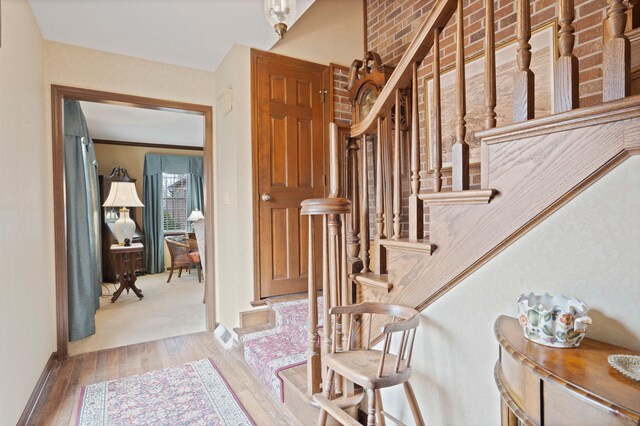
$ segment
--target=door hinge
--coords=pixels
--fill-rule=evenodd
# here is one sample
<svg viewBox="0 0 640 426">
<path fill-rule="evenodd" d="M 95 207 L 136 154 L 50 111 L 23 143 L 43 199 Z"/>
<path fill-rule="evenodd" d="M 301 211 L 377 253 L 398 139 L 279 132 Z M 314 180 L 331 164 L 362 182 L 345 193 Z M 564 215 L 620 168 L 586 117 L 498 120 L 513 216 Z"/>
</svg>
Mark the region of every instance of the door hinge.
<svg viewBox="0 0 640 426">
<path fill-rule="evenodd" d="M 319 93 L 321 97 L 321 102 L 324 103 L 325 101 L 325 97 L 328 93 L 328 91 L 323 89 L 324 90 L 319 90 Z"/>
</svg>

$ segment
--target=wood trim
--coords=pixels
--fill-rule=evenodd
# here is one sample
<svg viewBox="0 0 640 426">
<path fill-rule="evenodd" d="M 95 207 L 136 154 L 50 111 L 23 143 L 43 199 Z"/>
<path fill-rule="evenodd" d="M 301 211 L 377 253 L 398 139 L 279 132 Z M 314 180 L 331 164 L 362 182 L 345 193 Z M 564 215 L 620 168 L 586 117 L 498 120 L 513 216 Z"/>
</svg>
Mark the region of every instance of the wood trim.
<svg viewBox="0 0 640 426">
<path fill-rule="evenodd" d="M 559 132 L 565 130 L 573 130 L 594 125 L 640 117 L 640 94 L 619 100 L 608 102 L 597 106 L 581 108 L 523 122 L 492 129 L 476 132 L 476 136 L 482 140 L 482 145 L 488 145 Z"/>
<path fill-rule="evenodd" d="M 188 150 L 203 151 L 205 147 L 191 146 L 185 146 L 168 144 L 150 143 L 135 142 L 125 141 L 107 140 L 101 139 L 92 139 L 94 144 L 116 145 L 123 146 L 127 146 L 144 147 L 160 149 L 175 149 Z"/>
<path fill-rule="evenodd" d="M 65 215 L 64 169 L 63 146 L 63 100 L 67 99 L 156 110 L 170 111 L 204 116 L 204 146 L 203 151 L 205 175 L 204 184 L 204 203 L 208 211 L 214 212 L 213 130 L 213 106 L 175 101 L 58 85 L 51 85 L 53 173 L 54 240 L 55 258 L 57 358 L 62 361 L 68 357 L 68 344 L 67 265 Z M 205 277 L 206 325 L 209 331 L 215 329 L 216 312 L 215 307 L 214 232 L 213 220 L 210 220 L 205 232 L 207 273 Z"/>
<path fill-rule="evenodd" d="M 431 244 L 428 240 L 419 239 L 415 240 L 401 238 L 396 240 L 392 239 L 380 240 L 379 243 L 380 244 L 387 248 L 387 250 L 393 250 L 431 255 L 435 251 L 437 247 L 435 244 Z"/>
<path fill-rule="evenodd" d="M 17 425 L 26 425 L 30 423 L 32 416 L 39 401 L 46 401 L 48 398 L 49 389 L 46 388 L 49 383 L 54 369 L 58 366 L 57 355 L 54 351 L 47 361 L 40 376 L 39 377 L 23 411 L 21 416 L 17 422 Z"/>
<path fill-rule="evenodd" d="M 422 193 L 418 197 L 430 206 L 443 205 L 459 205 L 482 204 L 488 204 L 493 197 L 497 194 L 497 191 L 490 189 L 484 189 L 482 190 L 474 190 L 452 191 L 432 193 Z"/>
<path fill-rule="evenodd" d="M 363 41 L 364 39 L 363 48 L 363 52 L 366 52 L 365 53 L 369 51 L 368 44 L 368 15 L 367 0 L 363 0 Z"/>
<path fill-rule="evenodd" d="M 260 249 L 259 244 L 260 240 L 259 199 L 259 178 L 258 174 L 259 166 L 259 157 L 257 127 L 258 129 L 258 108 L 256 96 L 257 90 L 257 66 L 258 60 L 263 59 L 279 62 L 285 65 L 303 67 L 307 69 L 312 68 L 323 74 L 323 80 L 327 78 L 326 74 L 329 67 L 319 64 L 295 58 L 251 48 L 250 56 L 251 90 L 251 134 L 252 156 L 252 191 L 253 231 L 253 255 L 254 277 L 254 300 L 250 302 L 251 306 L 262 306 L 261 300 L 263 299 L 260 292 L 260 283 L 261 279 L 260 272 Z M 326 176 L 328 153 L 328 116 L 326 113 L 327 109 L 325 101 L 323 125 L 323 137 L 325 141 L 324 172 Z M 325 87 L 327 82 L 323 81 Z"/>
</svg>

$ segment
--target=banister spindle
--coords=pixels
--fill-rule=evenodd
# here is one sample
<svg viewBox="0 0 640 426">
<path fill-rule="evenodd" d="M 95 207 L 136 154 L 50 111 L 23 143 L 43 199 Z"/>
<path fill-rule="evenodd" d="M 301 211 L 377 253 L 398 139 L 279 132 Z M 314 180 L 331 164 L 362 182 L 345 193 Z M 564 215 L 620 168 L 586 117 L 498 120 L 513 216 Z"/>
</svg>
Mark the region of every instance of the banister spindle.
<svg viewBox="0 0 640 426">
<path fill-rule="evenodd" d="M 375 166 L 376 175 L 376 239 L 385 239 L 384 220 L 384 190 L 383 167 L 382 152 L 384 148 L 384 126 L 382 117 L 378 117 L 377 122 L 377 137 L 375 153 L 376 153 L 376 168 Z M 388 125 L 390 123 L 384 123 Z"/>
<path fill-rule="evenodd" d="M 517 59 L 518 67 L 514 79 L 514 111 L 513 122 L 521 122 L 534 118 L 534 75 L 530 68 L 531 58 L 531 46 L 529 42 L 531 36 L 530 13 L 530 0 L 517 0 L 516 8 L 517 10 L 517 40 L 519 44 L 517 50 Z"/>
<path fill-rule="evenodd" d="M 441 29 L 437 27 L 434 30 L 433 61 L 433 84 L 432 97 L 431 101 L 433 106 L 433 124 L 431 127 L 431 137 L 430 152 L 431 166 L 433 170 L 433 192 L 440 192 L 442 185 L 442 125 L 440 83 L 440 50 L 439 41 Z"/>
<path fill-rule="evenodd" d="M 348 197 L 352 203 L 352 211 L 348 220 L 347 239 L 347 243 L 348 257 L 350 262 L 357 262 L 360 250 L 360 239 L 359 235 L 360 219 L 359 186 L 358 159 L 358 145 L 356 139 L 348 138 L 347 149 L 348 154 L 347 158 L 348 167 L 346 175 L 348 179 L 348 183 L 346 189 L 348 192 Z"/>
<path fill-rule="evenodd" d="M 559 28 L 558 41 L 558 50 L 559 56 L 556 61 L 554 75 L 554 100 L 555 104 L 554 113 L 568 111 L 579 107 L 579 94 L 578 59 L 573 53 L 575 39 L 573 21 L 575 16 L 574 5 L 574 0 L 559 0 L 558 3 L 559 14 L 558 19 Z"/>
<path fill-rule="evenodd" d="M 307 395 L 311 396 L 320 391 L 321 373 L 321 362 L 319 350 L 317 343 L 317 320 L 318 316 L 317 303 L 317 291 L 315 261 L 315 245 L 314 216 L 308 215 L 308 222 L 309 226 L 308 233 L 309 234 L 308 241 L 308 319 L 309 324 L 308 345 L 309 349 L 307 361 Z"/>
<path fill-rule="evenodd" d="M 420 185 L 420 177 L 419 173 L 420 167 L 420 149 L 419 128 L 418 105 L 418 72 L 419 62 L 413 63 L 412 76 L 411 101 L 411 150 L 410 154 L 411 160 L 411 193 L 409 197 L 409 239 L 414 240 L 423 239 L 423 201 L 419 199 Z"/>
<path fill-rule="evenodd" d="M 495 54 L 494 11 L 494 0 L 485 0 L 485 77 L 484 81 L 485 103 L 485 129 L 496 128 L 496 77 Z"/>
<path fill-rule="evenodd" d="M 606 25 L 609 38 L 604 45 L 603 50 L 603 101 L 609 101 L 623 98 L 630 95 L 631 82 L 630 73 L 630 41 L 624 34 L 627 18 L 627 7 L 622 0 L 608 0 L 609 6 L 607 12 Z"/>
<path fill-rule="evenodd" d="M 465 140 L 466 132 L 466 123 L 465 119 L 466 111 L 465 71 L 464 54 L 464 33 L 463 0 L 458 0 L 457 5 L 457 10 L 456 27 L 457 27 L 456 52 L 456 140 L 452 148 L 452 157 L 453 161 L 452 174 L 452 181 L 453 191 L 469 190 L 469 147 Z"/>
<path fill-rule="evenodd" d="M 400 217 L 401 211 L 401 186 L 400 165 L 401 161 L 400 157 L 401 135 L 401 99 L 402 95 L 400 89 L 396 89 L 395 96 L 395 124 L 394 141 L 393 164 L 393 235 L 392 239 L 400 239 L 401 229 Z"/>
<path fill-rule="evenodd" d="M 369 207 L 368 168 L 367 135 L 363 135 L 361 139 L 360 155 L 361 157 L 361 195 L 360 204 L 361 218 L 360 222 L 361 258 L 363 265 L 361 272 L 365 273 L 370 271 L 370 256 L 369 252 L 370 246 L 369 223 Z"/>
</svg>

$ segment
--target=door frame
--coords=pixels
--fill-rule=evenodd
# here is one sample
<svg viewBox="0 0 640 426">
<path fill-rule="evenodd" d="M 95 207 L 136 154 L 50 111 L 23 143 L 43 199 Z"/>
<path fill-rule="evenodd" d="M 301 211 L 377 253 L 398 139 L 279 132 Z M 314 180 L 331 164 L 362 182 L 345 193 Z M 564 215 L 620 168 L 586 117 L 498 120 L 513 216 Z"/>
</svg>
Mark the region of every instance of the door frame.
<svg viewBox="0 0 640 426">
<path fill-rule="evenodd" d="M 333 97 L 329 95 L 331 77 L 329 74 L 330 66 L 251 48 L 251 133 L 252 155 L 252 198 L 253 220 L 253 256 L 254 278 L 254 299 L 251 303 L 252 307 L 264 304 L 261 294 L 260 236 L 260 205 L 259 182 L 259 159 L 258 116 L 259 106 L 257 100 L 257 70 L 258 60 L 265 59 L 287 65 L 302 67 L 322 67 L 322 81 L 325 94 L 323 105 L 322 134 L 323 142 L 323 173 L 326 182 L 328 169 L 328 129 L 330 117 L 330 101 Z M 326 183 L 324 189 L 326 194 Z"/>
<path fill-rule="evenodd" d="M 214 253 L 214 227 L 213 223 L 214 201 L 213 138 L 213 106 L 203 105 L 110 92 L 59 85 L 51 85 L 53 188 L 55 271 L 57 358 L 62 361 L 68 357 L 68 294 L 66 237 L 63 140 L 63 101 L 67 99 L 156 110 L 170 111 L 204 116 L 204 145 L 203 149 L 204 165 L 204 205 L 210 216 L 205 231 L 205 262 L 208 272 L 205 276 L 206 302 L 205 307 L 206 327 L 207 331 L 213 331 L 216 323 Z"/>
</svg>

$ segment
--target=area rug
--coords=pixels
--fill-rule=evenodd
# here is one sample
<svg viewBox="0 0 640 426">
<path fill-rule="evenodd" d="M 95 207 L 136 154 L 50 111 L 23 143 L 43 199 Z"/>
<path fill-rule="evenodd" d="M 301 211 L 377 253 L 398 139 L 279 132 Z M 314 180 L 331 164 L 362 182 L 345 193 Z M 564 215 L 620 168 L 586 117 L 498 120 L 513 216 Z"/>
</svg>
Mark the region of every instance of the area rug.
<svg viewBox="0 0 640 426">
<path fill-rule="evenodd" d="M 308 355 L 308 303 L 307 299 L 277 303 L 270 304 L 275 313 L 276 321 L 275 328 L 245 335 L 241 339 L 244 346 L 244 357 L 249 367 L 253 370 L 260 382 L 264 384 L 274 397 L 283 403 L 283 383 L 280 375 L 282 371 L 305 363 Z M 319 327 L 321 327 L 323 303 L 322 298 L 318 298 Z"/>
<path fill-rule="evenodd" d="M 212 359 L 208 358 L 166 369 L 84 386 L 81 391 L 76 424 L 83 426 L 112 425 L 256 425 L 231 389 Z"/>
</svg>

